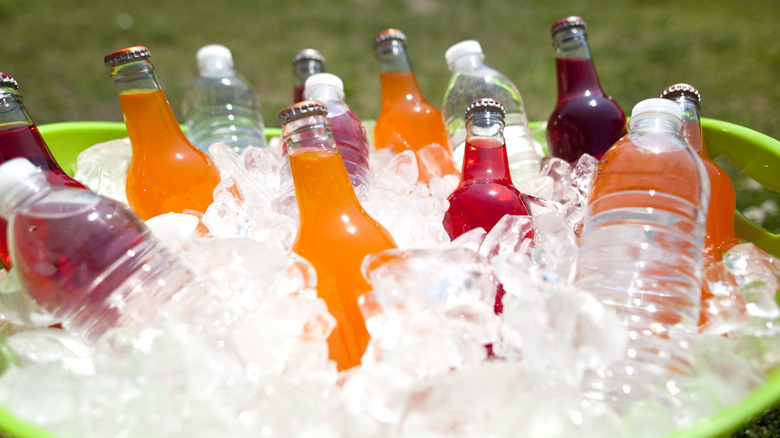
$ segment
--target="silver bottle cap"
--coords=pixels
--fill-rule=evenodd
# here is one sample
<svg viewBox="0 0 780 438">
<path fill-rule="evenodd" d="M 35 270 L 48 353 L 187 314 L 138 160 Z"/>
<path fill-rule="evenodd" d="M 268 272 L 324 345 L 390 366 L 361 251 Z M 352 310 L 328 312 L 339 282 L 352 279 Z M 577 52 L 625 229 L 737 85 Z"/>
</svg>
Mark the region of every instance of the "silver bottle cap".
<svg viewBox="0 0 780 438">
<path fill-rule="evenodd" d="M 150 57 L 150 51 L 144 46 L 133 46 L 108 53 L 104 58 L 104 62 L 106 66 L 112 67 L 122 63 L 138 59 L 142 59 Z"/>
<path fill-rule="evenodd" d="M 474 101 L 466 107 L 465 116 L 467 120 L 471 114 L 476 111 L 483 110 L 492 110 L 501 114 L 502 120 L 505 115 L 505 109 L 503 105 L 498 101 L 494 99 L 490 98 L 482 98 Z"/>
</svg>

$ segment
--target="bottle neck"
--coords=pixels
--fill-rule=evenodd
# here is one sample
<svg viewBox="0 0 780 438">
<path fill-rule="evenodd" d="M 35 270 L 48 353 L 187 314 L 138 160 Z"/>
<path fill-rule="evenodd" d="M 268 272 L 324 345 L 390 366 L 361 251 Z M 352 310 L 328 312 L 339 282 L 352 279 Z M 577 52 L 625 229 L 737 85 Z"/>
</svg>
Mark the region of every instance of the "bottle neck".
<svg viewBox="0 0 780 438">
<path fill-rule="evenodd" d="M 466 128 L 467 132 L 462 171 L 462 181 L 475 180 L 486 180 L 511 184 L 511 177 L 509 169 L 504 136 L 504 121 L 502 116 L 494 111 L 486 110 L 472 113 L 467 117 Z"/>
<path fill-rule="evenodd" d="M 375 49 L 375 53 L 380 62 L 380 73 L 412 73 L 411 65 L 403 42 L 395 39 L 388 39 L 377 45 Z"/>
<path fill-rule="evenodd" d="M 558 31 L 553 38 L 553 44 L 555 51 L 558 99 L 576 95 L 588 95 L 594 92 L 603 94 L 589 49 L 584 29 L 579 26 Z"/>
<path fill-rule="evenodd" d="M 324 72 L 323 65 L 320 61 L 309 59 L 304 59 L 297 62 L 293 65 L 294 78 L 296 86 L 303 86 L 307 78 L 313 75 Z"/>
<path fill-rule="evenodd" d="M 629 130 L 632 132 L 656 132 L 672 134 L 678 135 L 682 124 L 681 120 L 671 115 L 660 113 L 652 112 L 650 113 L 638 114 L 632 117 L 629 122 Z"/>
<path fill-rule="evenodd" d="M 0 88 L 0 126 L 11 125 L 20 125 L 33 126 L 34 124 L 24 105 L 22 95 L 16 90 L 10 87 Z"/>
<path fill-rule="evenodd" d="M 683 117 L 682 118 L 683 122 L 680 130 L 680 134 L 692 147 L 700 156 L 706 156 L 706 147 L 704 143 L 699 114 L 699 104 L 694 97 L 682 94 L 671 99 L 679 104 L 682 110 Z"/>
<path fill-rule="evenodd" d="M 375 49 L 376 55 L 380 62 L 380 83 L 383 105 L 388 105 L 393 102 L 401 100 L 412 101 L 419 101 L 423 99 L 422 94 L 406 53 L 404 45 L 401 41 L 391 39 L 381 42 Z"/>
<path fill-rule="evenodd" d="M 161 90 L 161 88 L 154 72 L 154 65 L 147 59 L 139 59 L 113 66 L 110 71 L 110 76 L 116 87 L 117 94 L 125 94 L 133 92 L 149 92 Z"/>
</svg>

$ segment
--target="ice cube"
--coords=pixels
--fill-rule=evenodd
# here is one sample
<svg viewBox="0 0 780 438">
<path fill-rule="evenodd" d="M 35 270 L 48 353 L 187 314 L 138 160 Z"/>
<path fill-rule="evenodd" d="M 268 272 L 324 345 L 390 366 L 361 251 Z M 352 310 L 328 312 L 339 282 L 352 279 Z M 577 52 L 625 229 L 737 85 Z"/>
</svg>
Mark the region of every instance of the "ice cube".
<svg viewBox="0 0 780 438">
<path fill-rule="evenodd" d="M 82 151 L 76 159 L 77 168 L 74 177 L 84 185 L 100 194 L 123 203 L 128 204 L 125 191 L 126 174 L 132 155 L 132 149 L 128 138 L 124 138 L 96 144 Z"/>
</svg>

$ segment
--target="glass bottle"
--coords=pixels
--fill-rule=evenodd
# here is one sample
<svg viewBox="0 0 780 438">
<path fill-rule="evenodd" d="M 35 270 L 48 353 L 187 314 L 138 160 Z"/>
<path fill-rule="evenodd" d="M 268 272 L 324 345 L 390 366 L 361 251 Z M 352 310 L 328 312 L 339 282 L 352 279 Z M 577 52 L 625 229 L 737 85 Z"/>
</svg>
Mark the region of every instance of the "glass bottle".
<svg viewBox="0 0 780 438">
<path fill-rule="evenodd" d="M 127 174 L 126 189 L 128 203 L 143 220 L 169 212 L 179 213 L 188 209 L 203 213 L 213 201 L 213 191 L 220 180 L 220 174 L 212 160 L 188 140 L 180 127 L 156 77 L 148 49 L 142 46 L 135 46 L 111 52 L 104 57 L 105 66 L 110 67 L 110 77 L 115 84 L 132 148 L 132 155 Z"/>
<path fill-rule="evenodd" d="M 182 107 L 183 114 L 187 128 L 187 136 L 194 145 L 207 153 L 210 145 L 217 142 L 224 143 L 239 154 L 249 146 L 266 147 L 266 142 L 259 98 L 247 80 L 235 70 L 232 53 L 227 47 L 217 44 L 210 44 L 200 48 L 196 55 L 199 73 L 185 92 Z"/>
<path fill-rule="evenodd" d="M 326 105 L 317 101 L 304 101 L 286 108 L 279 113 L 279 123 L 282 127 L 282 137 L 287 146 L 299 213 L 298 233 L 293 244 L 293 251 L 310 261 L 317 272 L 319 296 L 326 302 L 331 313 L 338 323 L 328 340 L 330 356 L 342 370 L 358 365 L 370 338 L 357 302 L 358 297 L 371 289 L 360 271 L 363 258 L 369 254 L 396 247 L 394 239 L 384 227 L 368 215 L 359 203 L 332 135 Z"/>
<path fill-rule="evenodd" d="M 23 97 L 18 91 L 18 83 L 10 74 L 0 73 L 0 163 L 16 158 L 26 158 L 43 171 L 49 183 L 55 186 L 66 186 L 85 189 L 86 187 L 66 173 L 57 162 L 39 132 L 24 104 Z M 7 224 L 4 218 L 0 218 L 0 265 L 9 270 L 11 266 L 11 261 L 7 246 L 6 235 Z"/>
<path fill-rule="evenodd" d="M 600 159 L 606 150 L 626 133 L 626 118 L 618 104 L 602 90 L 588 46 L 585 21 L 576 15 L 559 20 L 551 27 L 551 34 L 555 51 L 557 86 L 557 102 L 547 124 L 547 145 L 551 155 L 572 163 L 585 153 Z"/>
<path fill-rule="evenodd" d="M 292 62 L 294 78 L 293 103 L 304 101 L 304 96 L 305 82 L 308 77 L 314 74 L 324 72 L 326 60 L 324 56 L 318 51 L 314 49 L 308 48 L 299 51 L 293 55 Z"/>
<path fill-rule="evenodd" d="M 485 64 L 481 44 L 474 40 L 466 40 L 451 46 L 445 53 L 446 62 L 452 74 L 444 96 L 442 112 L 451 142 L 456 163 L 462 160 L 466 138 L 466 126 L 465 111 L 469 104 L 480 98 L 491 98 L 500 102 L 506 109 L 504 135 L 511 172 L 515 181 L 520 181 L 534 177 L 539 173 L 540 165 L 541 145 L 533 139 L 520 93 L 512 81 L 500 72 Z"/>
<path fill-rule="evenodd" d="M 22 288 L 35 303 L 59 319 L 63 328 L 82 335 L 88 342 L 94 342 L 111 327 L 133 327 L 140 322 L 163 314 L 165 305 L 176 297 L 179 304 L 194 276 L 176 256 L 155 239 L 145 224 L 124 204 L 91 191 L 61 186 L 52 186 L 43 173 L 26 159 L 16 158 L 0 165 L 0 215 L 8 220 L 8 239 L 15 270 L 21 280 Z"/>
<path fill-rule="evenodd" d="M 427 183 L 434 174 L 440 176 L 458 173 L 453 162 L 450 141 L 440 112 L 423 97 L 406 51 L 406 37 L 399 29 L 385 29 L 374 38 L 374 52 L 380 63 L 381 109 L 374 128 L 374 149 L 390 148 L 395 154 L 410 150 L 416 152 L 420 172 L 419 180 Z M 429 150 L 421 153 L 422 149 L 434 144 L 439 145 L 439 151 L 435 153 Z"/>
<path fill-rule="evenodd" d="M 607 151 L 600 162 L 591 191 L 582 233 L 575 278 L 575 285 L 593 293 L 602 303 L 614 309 L 623 320 L 627 331 L 625 354 L 610 364 L 588 372 L 584 378 L 585 394 L 614 404 L 620 410 L 631 402 L 649 397 L 669 401 L 673 394 L 656 392 L 662 387 L 671 390 L 694 371 L 700 300 L 700 279 L 702 266 L 705 216 L 709 197 L 709 185 L 705 170 L 697 154 L 679 134 L 682 123 L 682 113 L 678 105 L 666 99 L 657 98 L 640 101 L 633 109 L 628 133 Z"/>
<path fill-rule="evenodd" d="M 345 95 L 342 81 L 339 77 L 329 73 L 317 73 L 306 79 L 304 97 L 308 100 L 316 100 L 324 103 L 328 110 L 328 119 L 332 128 L 332 134 L 337 145 L 350 177 L 351 182 L 357 193 L 366 193 L 370 185 L 369 144 L 366 131 L 360 119 L 344 101 Z"/>
<path fill-rule="evenodd" d="M 711 194 L 709 206 L 707 212 L 705 242 L 705 254 L 717 260 L 732 246 L 739 243 L 734 230 L 734 219 L 736 207 L 736 198 L 734 186 L 726 172 L 709 157 L 703 137 L 699 114 L 700 108 L 700 93 L 695 87 L 684 83 L 680 83 L 669 86 L 662 92 L 660 97 L 674 101 L 681 107 L 683 114 L 683 124 L 680 134 L 689 143 L 702 159 L 710 181 Z"/>
</svg>

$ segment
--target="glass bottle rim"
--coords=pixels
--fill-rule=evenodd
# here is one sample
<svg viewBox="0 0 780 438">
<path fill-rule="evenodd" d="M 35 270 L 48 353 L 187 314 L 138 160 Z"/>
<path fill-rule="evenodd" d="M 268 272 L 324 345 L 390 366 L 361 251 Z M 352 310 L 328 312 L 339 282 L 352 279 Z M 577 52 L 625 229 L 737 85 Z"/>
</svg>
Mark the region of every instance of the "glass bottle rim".
<svg viewBox="0 0 780 438">
<path fill-rule="evenodd" d="M 133 46 L 109 52 L 104 58 L 104 64 L 110 67 L 118 65 L 122 63 L 138 59 L 150 58 L 150 51 L 144 46 Z"/>
<path fill-rule="evenodd" d="M 328 112 L 327 107 L 324 103 L 316 100 L 305 100 L 288 106 L 281 111 L 278 116 L 278 123 L 280 127 L 284 127 L 288 123 L 306 116 L 322 115 L 327 116 Z"/>
</svg>

